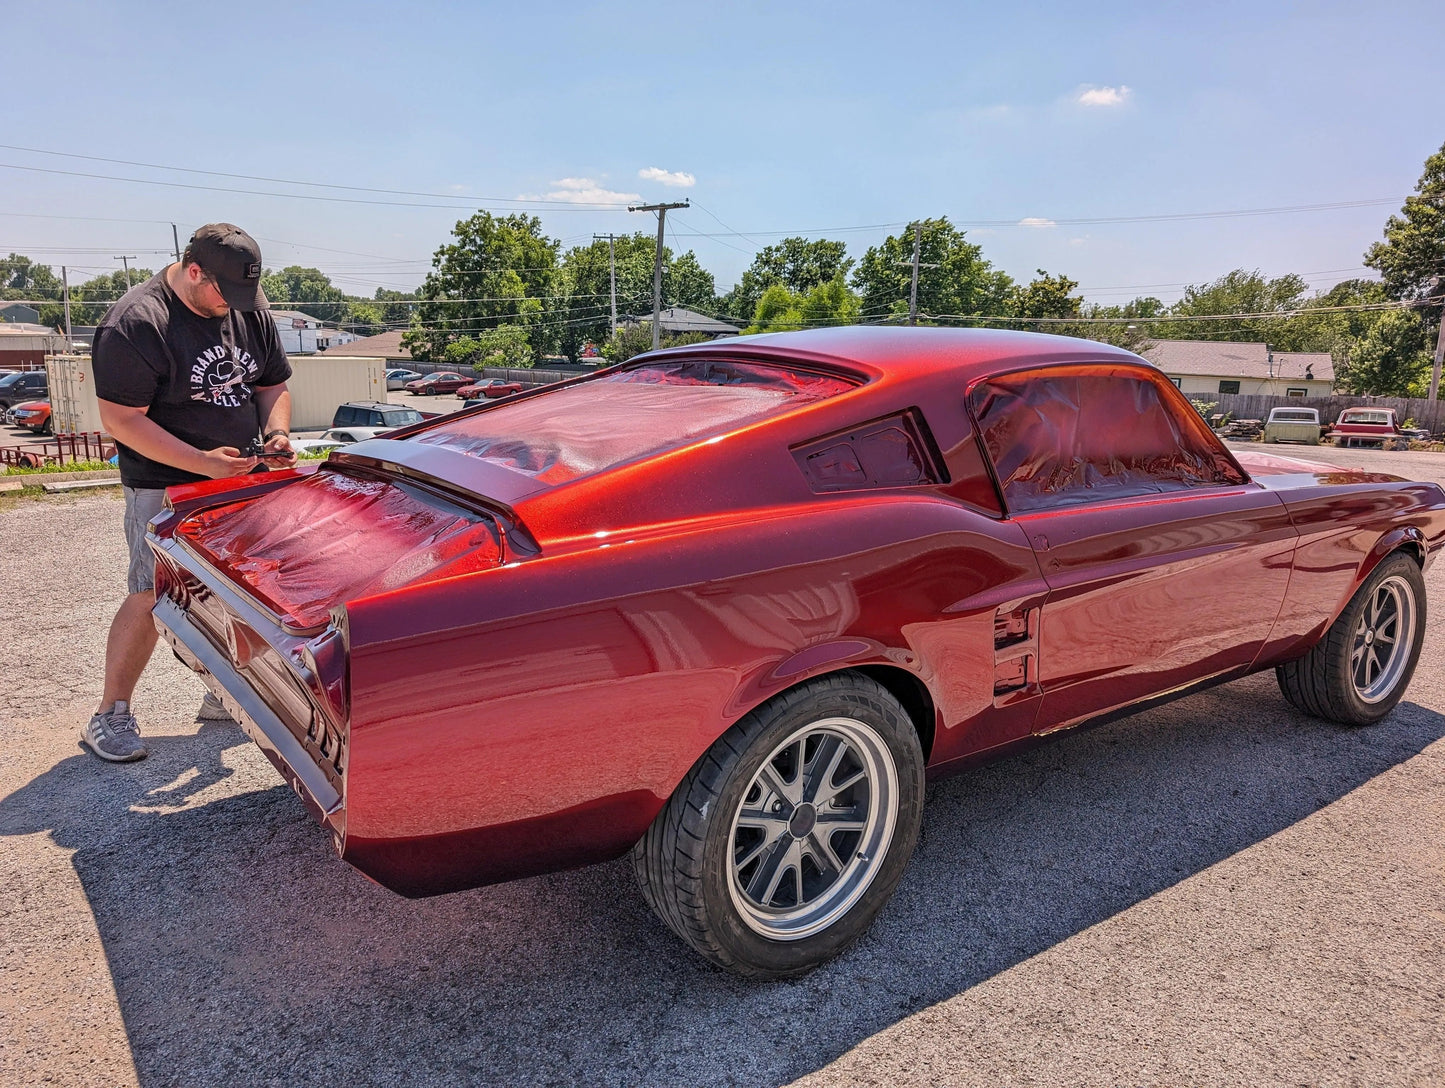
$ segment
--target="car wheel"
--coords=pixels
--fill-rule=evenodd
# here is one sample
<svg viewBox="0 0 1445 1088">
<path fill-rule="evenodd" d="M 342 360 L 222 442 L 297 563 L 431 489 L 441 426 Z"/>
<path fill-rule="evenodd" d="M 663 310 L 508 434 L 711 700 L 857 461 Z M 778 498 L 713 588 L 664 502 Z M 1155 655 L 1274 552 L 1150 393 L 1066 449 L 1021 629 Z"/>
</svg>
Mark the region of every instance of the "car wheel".
<svg viewBox="0 0 1445 1088">
<path fill-rule="evenodd" d="M 841 952 L 864 932 L 896 887 L 916 843 L 922 819 L 923 757 L 916 728 L 898 701 L 876 682 L 855 674 L 841 674 L 809 682 L 762 705 L 724 734 L 692 769 L 632 853 L 635 871 L 648 904 L 677 935 L 718 966 L 750 978 L 782 978 L 806 973 Z"/>
<path fill-rule="evenodd" d="M 1346 725 L 1368 725 L 1380 720 L 1398 703 L 1407 688 L 1419 658 L 1425 626 L 1426 598 L 1420 566 L 1408 555 L 1397 551 L 1379 564 L 1326 633 L 1325 637 L 1305 656 L 1276 667 L 1277 680 L 1287 700 L 1305 713 Z"/>
</svg>

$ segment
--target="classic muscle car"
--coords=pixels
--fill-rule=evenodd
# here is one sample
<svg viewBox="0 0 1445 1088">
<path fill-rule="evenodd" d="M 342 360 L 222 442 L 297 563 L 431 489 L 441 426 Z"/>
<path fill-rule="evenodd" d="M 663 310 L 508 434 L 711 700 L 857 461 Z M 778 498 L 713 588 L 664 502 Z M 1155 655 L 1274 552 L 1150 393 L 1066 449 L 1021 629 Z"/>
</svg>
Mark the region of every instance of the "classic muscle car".
<svg viewBox="0 0 1445 1088">
<path fill-rule="evenodd" d="M 336 450 L 321 467 L 174 488 L 148 539 L 157 557 L 157 623 L 180 658 L 198 671 L 330 832 L 341 858 L 406 896 L 438 893 L 631 854 L 645 898 L 670 928 L 708 959 L 742 975 L 777 978 L 809 970 L 855 940 L 893 892 L 918 837 L 924 779 L 1015 750 L 1056 731 L 1272 667 L 1287 700 L 1309 715 L 1360 726 L 1379 720 L 1401 699 L 1419 654 L 1426 609 L 1422 571 L 1445 544 L 1445 495 L 1437 485 L 1259 455 L 1253 470 L 1233 456 L 1163 374 L 1131 353 L 1085 340 L 980 330 L 849 328 L 750 337 L 675 348 Z"/>
</svg>

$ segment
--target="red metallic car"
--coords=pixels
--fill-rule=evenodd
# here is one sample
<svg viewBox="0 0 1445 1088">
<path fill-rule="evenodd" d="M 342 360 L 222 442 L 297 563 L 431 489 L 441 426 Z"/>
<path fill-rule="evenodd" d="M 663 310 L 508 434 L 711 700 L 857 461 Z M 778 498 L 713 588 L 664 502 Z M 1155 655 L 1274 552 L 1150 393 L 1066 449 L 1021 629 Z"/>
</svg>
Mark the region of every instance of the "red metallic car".
<svg viewBox="0 0 1445 1088">
<path fill-rule="evenodd" d="M 474 378 L 451 372 L 434 372 L 414 381 L 406 383 L 405 390 L 414 395 L 427 395 L 452 393 L 474 381 Z"/>
<path fill-rule="evenodd" d="M 14 406 L 12 410 L 16 426 L 27 428 L 38 435 L 51 432 L 51 406 L 49 401 L 41 400 L 23 402 Z"/>
<path fill-rule="evenodd" d="M 462 387 L 457 390 L 457 396 L 464 400 L 478 398 L 494 399 L 522 392 L 523 387 L 521 383 L 500 378 L 488 378 Z"/>
<path fill-rule="evenodd" d="M 1166 376 L 1131 353 L 1084 340 L 979 330 L 849 328 L 743 338 L 677 348 L 334 452 L 322 467 L 173 489 L 149 539 L 157 557 L 157 622 L 180 658 L 196 668 L 328 829 L 342 858 L 407 896 L 443 892 L 631 854 L 645 897 L 665 922 L 704 956 L 744 976 L 779 977 L 805 972 L 855 940 L 890 897 L 918 837 L 924 780 L 1017 749 L 1053 732 L 1272 667 L 1288 700 L 1310 715 L 1360 726 L 1380 719 L 1400 700 L 1418 659 L 1426 608 L 1422 572 L 1445 544 L 1445 492 L 1435 485 L 1263 456 L 1251 471 L 1223 446 Z"/>
</svg>

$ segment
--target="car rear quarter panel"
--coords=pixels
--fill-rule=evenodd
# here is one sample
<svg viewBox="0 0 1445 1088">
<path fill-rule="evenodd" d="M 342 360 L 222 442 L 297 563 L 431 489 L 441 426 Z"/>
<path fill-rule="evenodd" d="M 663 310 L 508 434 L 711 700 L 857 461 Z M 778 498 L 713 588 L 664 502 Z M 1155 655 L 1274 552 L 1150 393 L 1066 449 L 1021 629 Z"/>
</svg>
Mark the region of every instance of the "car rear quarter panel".
<svg viewBox="0 0 1445 1088">
<path fill-rule="evenodd" d="M 1276 628 L 1256 665 L 1262 667 L 1298 657 L 1318 641 L 1377 564 L 1388 555 L 1403 546 L 1423 562 L 1445 545 L 1445 495 L 1436 484 L 1401 481 L 1389 476 L 1359 477 L 1348 482 L 1311 484 L 1279 491 L 1299 535 L 1288 590 Z"/>
<path fill-rule="evenodd" d="M 778 692 L 820 674 L 857 664 L 906 670 L 928 687 L 936 707 L 934 761 L 993 744 L 993 618 L 1001 600 L 1042 589 L 1034 556 L 1018 529 L 927 493 L 836 499 L 802 510 L 776 510 L 615 541 L 356 603 L 350 609 L 352 707 L 345 857 L 387 885 L 408 894 L 430 894 L 600 860 L 630 849 L 696 760 L 740 717 Z"/>
</svg>

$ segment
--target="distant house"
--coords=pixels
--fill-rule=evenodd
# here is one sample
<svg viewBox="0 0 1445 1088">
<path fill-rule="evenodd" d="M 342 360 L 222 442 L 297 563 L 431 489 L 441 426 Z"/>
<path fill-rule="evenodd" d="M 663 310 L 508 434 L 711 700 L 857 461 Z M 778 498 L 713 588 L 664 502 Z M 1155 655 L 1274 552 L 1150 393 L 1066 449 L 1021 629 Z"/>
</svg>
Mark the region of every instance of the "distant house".
<svg viewBox="0 0 1445 1088">
<path fill-rule="evenodd" d="M 412 360 L 409 350 L 401 345 L 401 337 L 406 330 L 398 329 L 374 336 L 361 338 L 355 338 L 343 343 L 337 343 L 317 353 L 323 355 L 375 357 L 384 358 L 388 368 L 409 365 Z"/>
<path fill-rule="evenodd" d="M 1178 340 L 1158 340 L 1149 342 L 1139 353 L 1162 371 L 1188 396 L 1196 398 L 1221 394 L 1259 394 L 1292 397 L 1327 396 L 1333 392 L 1334 372 L 1332 357 L 1327 353 L 1273 352 L 1265 344 Z"/>
<path fill-rule="evenodd" d="M 38 323 L 39 317 L 39 311 L 33 307 L 19 302 L 0 302 L 0 322 L 11 323 L 24 323 L 29 324 Z"/>
<path fill-rule="evenodd" d="M 299 311 L 273 308 L 269 311 L 275 322 L 286 354 L 310 354 L 322 351 L 329 347 L 347 343 L 359 339 L 353 333 L 326 325 L 313 316 Z"/>
<path fill-rule="evenodd" d="M 7 322 L 0 325 L 0 369 L 37 369 L 43 367 L 45 355 L 65 352 L 65 337 L 47 326 L 31 323 Z"/>
<path fill-rule="evenodd" d="M 701 333 L 713 337 L 738 335 L 742 329 L 706 315 L 680 307 L 673 307 L 660 311 L 659 324 L 661 332 L 666 335 L 676 335 L 684 333 Z M 652 323 L 651 312 L 625 319 L 625 323 L 633 325 Z"/>
</svg>

